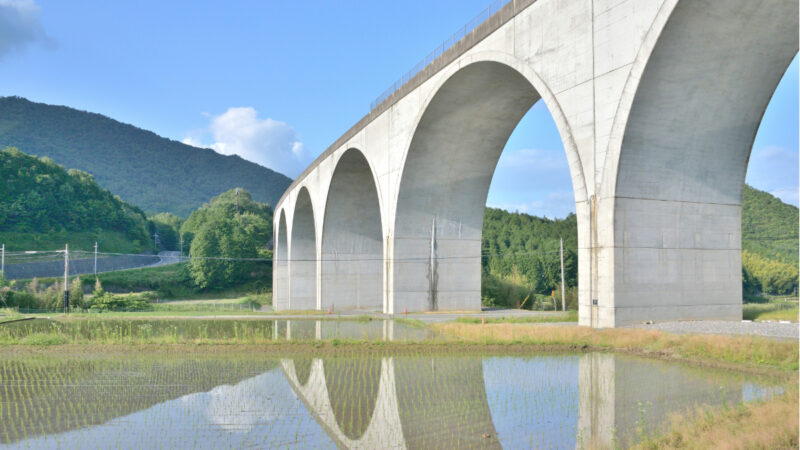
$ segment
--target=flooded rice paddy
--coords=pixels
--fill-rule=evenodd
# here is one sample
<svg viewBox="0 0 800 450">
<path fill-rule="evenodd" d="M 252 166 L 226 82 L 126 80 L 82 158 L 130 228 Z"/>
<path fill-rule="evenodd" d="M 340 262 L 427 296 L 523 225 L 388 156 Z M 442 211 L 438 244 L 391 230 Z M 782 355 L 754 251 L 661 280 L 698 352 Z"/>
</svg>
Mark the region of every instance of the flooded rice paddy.
<svg viewBox="0 0 800 450">
<path fill-rule="evenodd" d="M 9 354 L 0 361 L 0 447 L 21 448 L 337 448 L 568 448 L 625 446 L 662 428 L 672 413 L 684 412 L 698 405 L 731 407 L 781 392 L 767 381 L 739 374 L 606 353 L 448 356 L 438 353 L 388 356 L 371 354 L 322 357 L 311 355 L 261 356 L 256 352 L 237 355 L 233 346 L 230 353 L 95 355 L 88 346 L 85 354 Z M 246 323 L 254 327 L 272 324 L 267 331 L 280 340 L 294 336 L 333 338 L 368 336 L 383 340 L 389 330 L 386 322 L 255 321 Z M 395 323 L 393 333 L 409 333 L 410 338 L 425 338 L 412 333 L 425 331 Z M 234 332 L 221 325 L 220 332 Z"/>
<path fill-rule="evenodd" d="M 237 320 L 215 319 L 211 320 L 197 319 L 180 320 L 164 319 L 123 320 L 111 319 L 99 319 L 56 321 L 38 319 L 13 323 L 0 326 L 0 340 L 23 339 L 27 337 L 48 335 L 62 337 L 66 343 L 118 343 L 160 340 L 179 342 L 208 339 L 229 342 L 259 342 L 267 340 L 324 340 L 417 341 L 434 338 L 433 333 L 427 329 L 390 320 L 277 320 L 251 319 Z"/>
</svg>

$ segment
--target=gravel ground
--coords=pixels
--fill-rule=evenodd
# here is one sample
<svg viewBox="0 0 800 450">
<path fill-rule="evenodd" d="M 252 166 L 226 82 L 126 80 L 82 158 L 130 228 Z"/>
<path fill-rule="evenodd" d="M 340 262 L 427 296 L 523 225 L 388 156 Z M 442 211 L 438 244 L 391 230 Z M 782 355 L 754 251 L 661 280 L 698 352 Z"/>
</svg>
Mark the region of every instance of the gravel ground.
<svg viewBox="0 0 800 450">
<path fill-rule="evenodd" d="M 756 335 L 780 339 L 800 339 L 800 326 L 796 323 L 762 322 L 705 321 L 679 321 L 675 322 L 662 322 L 651 324 L 632 325 L 631 327 L 650 329 L 682 334 L 689 334 L 693 333 L 704 334 L 747 335 Z"/>
</svg>

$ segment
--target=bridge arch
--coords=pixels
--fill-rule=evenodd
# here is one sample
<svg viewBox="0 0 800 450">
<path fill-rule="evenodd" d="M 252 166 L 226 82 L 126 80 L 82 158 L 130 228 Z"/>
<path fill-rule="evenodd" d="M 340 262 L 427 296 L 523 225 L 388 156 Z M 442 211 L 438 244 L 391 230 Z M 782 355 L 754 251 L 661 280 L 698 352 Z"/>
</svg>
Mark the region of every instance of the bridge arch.
<svg viewBox="0 0 800 450">
<path fill-rule="evenodd" d="M 588 234 L 586 188 L 580 156 L 568 123 L 557 101 L 546 85 L 527 64 L 508 54 L 484 52 L 468 57 L 445 76 L 426 101 L 411 135 L 397 192 L 390 265 L 392 290 L 387 312 L 395 313 L 404 310 L 479 309 L 481 305 L 481 236 L 486 199 L 496 165 L 509 137 L 521 119 L 537 101 L 544 100 L 562 137 L 570 169 L 578 214 L 579 244 L 581 250 Z M 579 267 L 589 259 L 587 251 L 579 251 Z"/>
<path fill-rule="evenodd" d="M 383 303 L 383 246 L 382 213 L 376 180 L 372 169 L 365 155 L 359 149 L 351 148 L 344 152 L 336 162 L 329 186 L 322 228 L 321 253 L 321 288 L 320 309 L 332 308 L 381 310 Z"/>
<path fill-rule="evenodd" d="M 741 195 L 753 141 L 770 98 L 798 49 L 798 2 L 777 0 L 693 1 L 667 0 L 663 4 L 640 49 L 625 86 L 612 130 L 605 173 L 598 195 L 608 213 L 598 218 L 600 227 L 614 230 L 596 244 L 609 276 L 600 275 L 595 296 L 600 304 L 591 324 L 610 327 L 648 316 L 665 319 L 741 318 Z"/>
<path fill-rule="evenodd" d="M 313 205 L 308 189 L 304 186 L 299 190 L 295 201 L 294 212 L 292 218 L 290 259 L 289 264 L 290 288 L 289 309 L 317 309 L 317 244 L 315 220 Z"/>
<path fill-rule="evenodd" d="M 285 210 L 282 207 L 279 211 L 280 217 L 278 223 L 278 228 L 276 232 L 276 239 L 274 263 L 275 281 L 273 288 L 274 304 L 276 309 L 287 309 L 289 304 L 289 252 L 287 222 Z"/>
</svg>

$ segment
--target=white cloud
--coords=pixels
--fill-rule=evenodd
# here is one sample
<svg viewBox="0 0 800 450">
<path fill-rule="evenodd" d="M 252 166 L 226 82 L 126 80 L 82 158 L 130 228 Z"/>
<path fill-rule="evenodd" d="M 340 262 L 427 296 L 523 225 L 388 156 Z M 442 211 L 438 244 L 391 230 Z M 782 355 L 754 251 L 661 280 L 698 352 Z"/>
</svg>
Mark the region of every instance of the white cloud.
<svg viewBox="0 0 800 450">
<path fill-rule="evenodd" d="M 196 138 L 191 136 L 186 136 L 181 142 L 187 145 L 188 145 L 200 148 L 204 148 L 208 147 L 207 145 L 203 144 L 200 140 Z"/>
<path fill-rule="evenodd" d="M 184 143 L 198 147 L 207 147 L 227 156 L 235 154 L 245 159 L 285 174 L 293 179 L 311 162 L 312 156 L 299 139 L 296 131 L 286 123 L 267 118 L 262 119 L 258 117 L 258 113 L 253 107 L 233 107 L 220 115 L 212 117 L 208 130 L 201 133 L 193 132 L 183 139 Z M 202 134 L 210 134 L 213 143 L 207 145 L 203 144 Z"/>
<path fill-rule="evenodd" d="M 47 36 L 41 23 L 40 18 L 41 8 L 32 0 L 0 0 L 0 58 L 12 52 L 22 50 L 28 45 L 38 41 L 50 47 L 55 46 L 55 41 Z"/>
</svg>

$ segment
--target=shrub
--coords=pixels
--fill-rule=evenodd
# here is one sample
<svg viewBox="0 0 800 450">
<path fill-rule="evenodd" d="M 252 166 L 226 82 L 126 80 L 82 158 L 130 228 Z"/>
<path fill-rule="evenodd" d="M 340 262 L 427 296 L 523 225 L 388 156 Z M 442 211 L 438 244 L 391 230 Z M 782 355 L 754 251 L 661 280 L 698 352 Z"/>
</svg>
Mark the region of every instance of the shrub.
<svg viewBox="0 0 800 450">
<path fill-rule="evenodd" d="M 155 299 L 155 294 L 151 292 L 147 292 L 135 294 L 128 294 L 122 295 L 99 291 L 91 299 L 88 305 L 90 312 L 119 311 L 135 311 L 152 310 L 151 300 Z"/>
</svg>

